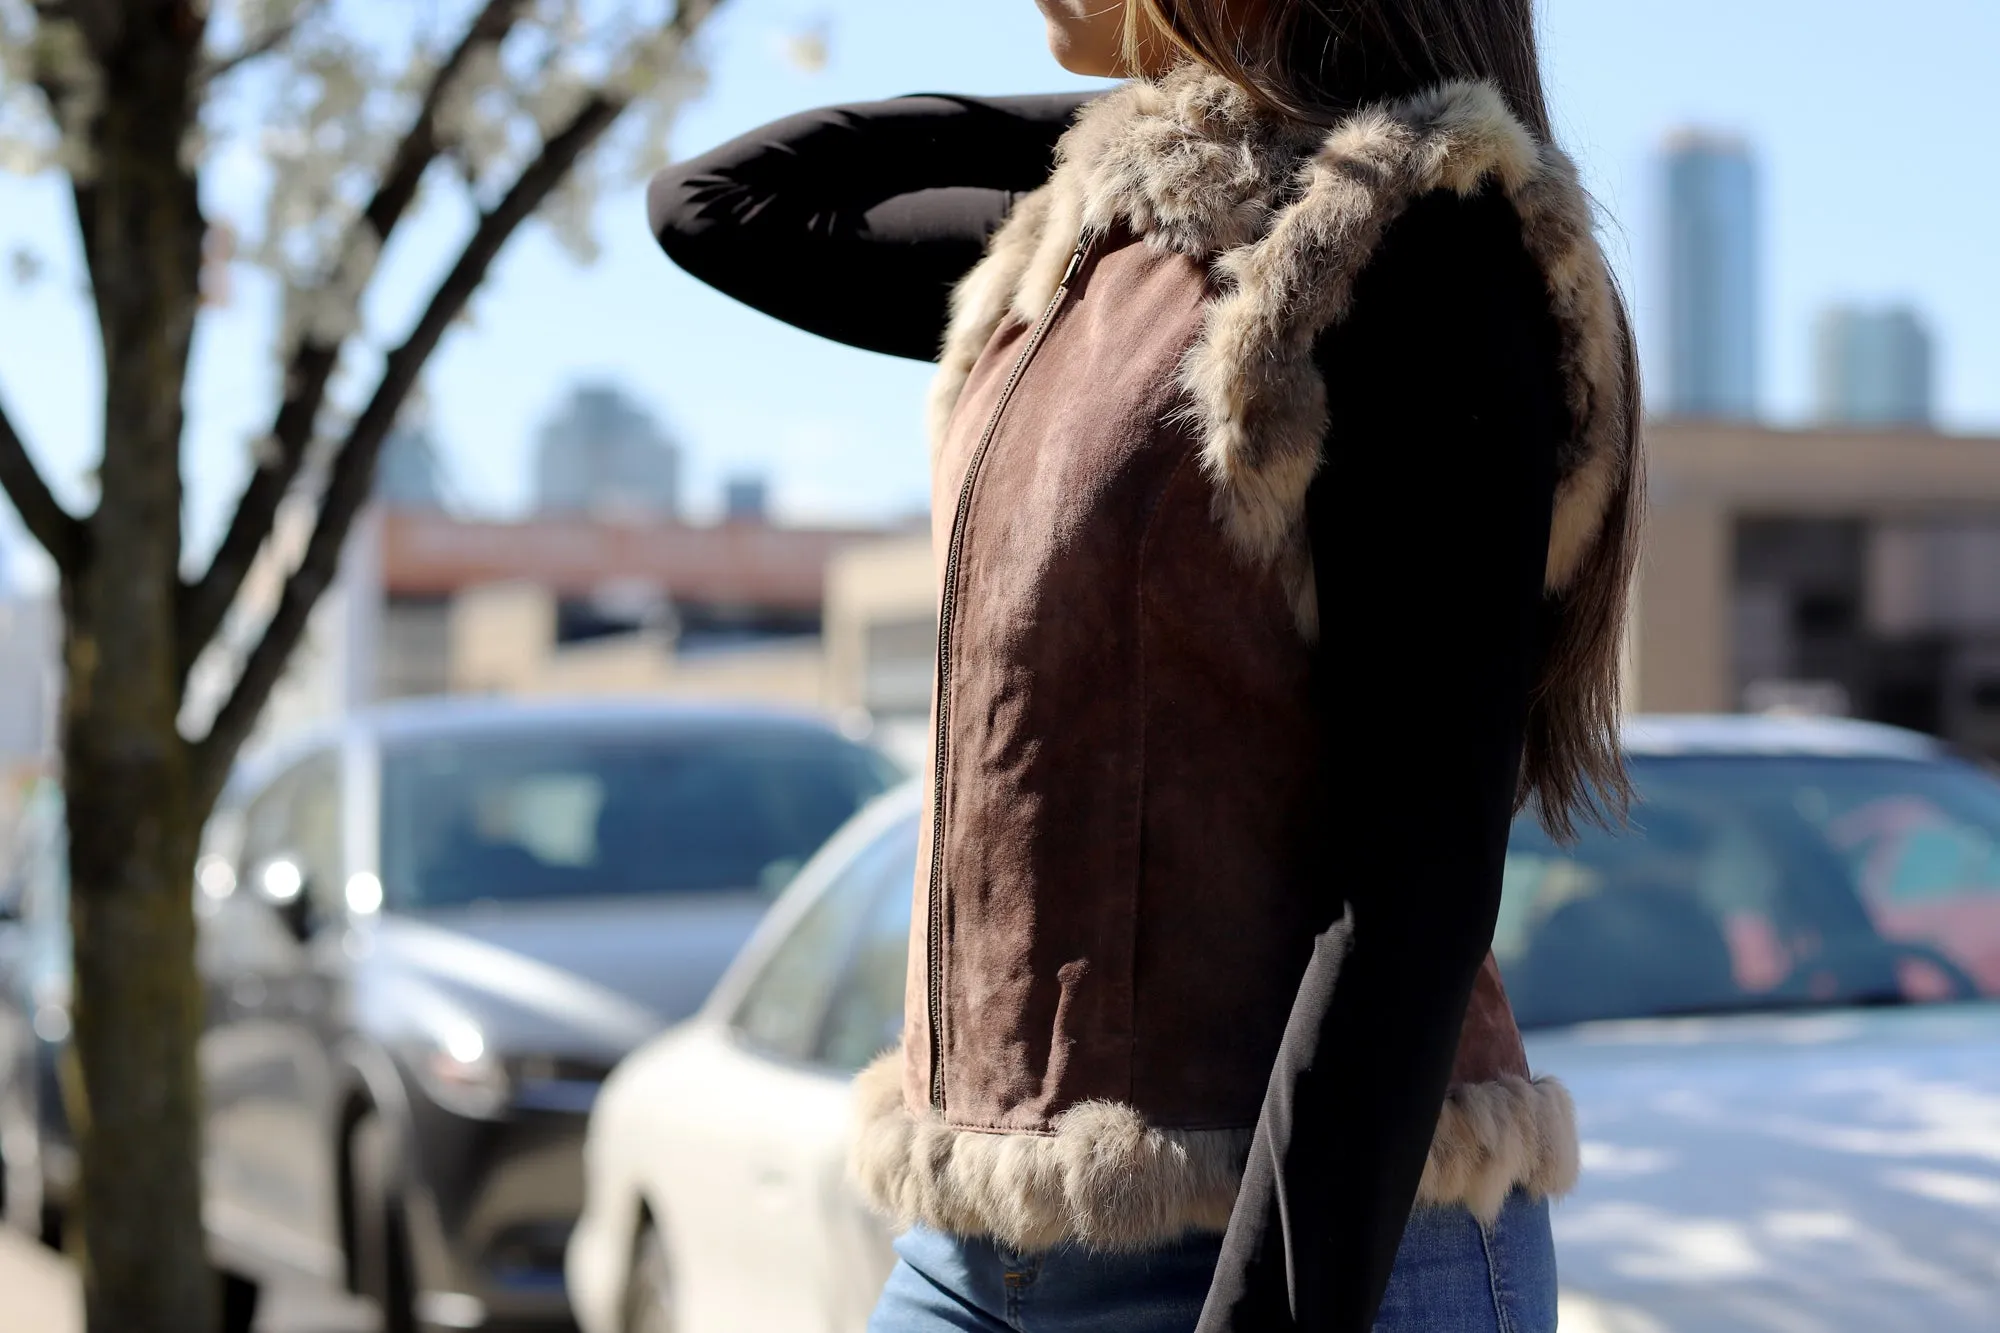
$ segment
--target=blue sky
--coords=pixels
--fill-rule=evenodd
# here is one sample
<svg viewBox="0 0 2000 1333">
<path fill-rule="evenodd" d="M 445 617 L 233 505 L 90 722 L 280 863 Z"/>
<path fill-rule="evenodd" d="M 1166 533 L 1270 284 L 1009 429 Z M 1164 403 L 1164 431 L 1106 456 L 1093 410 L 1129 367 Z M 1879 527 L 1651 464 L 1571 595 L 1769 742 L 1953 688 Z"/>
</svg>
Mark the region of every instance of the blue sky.
<svg viewBox="0 0 2000 1333">
<path fill-rule="evenodd" d="M 1980 0 L 1543 0 L 1545 51 L 1558 130 L 1615 223 L 1606 243 L 1634 293 L 1643 334 L 1657 327 L 1658 145 L 1667 130 L 1690 123 L 1743 133 L 1758 151 L 1763 193 L 1765 408 L 1778 421 L 1800 419 L 1810 403 L 1810 320 L 1827 301 L 1910 299 L 1928 315 L 1941 347 L 1941 407 L 1948 428 L 2000 434 L 2000 108 L 1992 99 L 2000 4 Z M 506 514 L 524 504 L 534 427 L 578 378 L 614 378 L 659 412 L 688 447 L 688 488 L 695 502 L 712 504 L 727 474 L 767 471 L 781 514 L 799 520 L 866 520 L 921 508 L 925 494 L 920 402 L 927 369 L 822 343 L 728 302 L 675 271 L 651 245 L 636 189 L 602 202 L 602 259 L 578 269 L 539 228 L 522 233 L 476 304 L 473 324 L 455 331 L 431 366 L 427 398 L 460 494 L 477 511 Z M 1031 0 L 731 0 L 708 33 L 710 89 L 680 120 L 673 147 L 691 153 L 794 108 L 929 89 L 997 93 L 1077 86 L 1048 60 Z M 0 258 L 26 243 L 52 261 L 49 278 L 24 291 L 0 284 L 0 393 L 62 491 L 77 498 L 95 447 L 97 375 L 59 183 L 0 178 Z M 209 540 L 244 473 L 247 442 L 266 427 L 275 390 L 265 303 L 250 298 L 204 321 L 190 393 L 189 516 L 193 541 Z M 454 241 L 464 219 L 439 209 L 392 258 L 396 272 L 420 278 Z M 830 27 L 831 62 L 817 75 L 798 71 L 782 57 L 784 35 L 823 20 Z M 371 312 L 391 326 L 422 287 L 412 282 Z"/>
</svg>

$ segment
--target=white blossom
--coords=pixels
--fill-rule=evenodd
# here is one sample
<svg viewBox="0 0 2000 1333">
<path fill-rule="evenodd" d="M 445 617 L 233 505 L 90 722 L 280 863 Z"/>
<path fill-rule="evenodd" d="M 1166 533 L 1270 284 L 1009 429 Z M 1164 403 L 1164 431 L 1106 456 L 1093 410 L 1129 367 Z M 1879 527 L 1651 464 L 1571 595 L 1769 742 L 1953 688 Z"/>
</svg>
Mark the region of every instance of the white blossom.
<svg viewBox="0 0 2000 1333">
<path fill-rule="evenodd" d="M 830 23 L 823 17 L 804 26 L 779 34 L 779 52 L 787 64 L 804 73 L 820 73 L 826 68 L 830 54 Z"/>
<path fill-rule="evenodd" d="M 551 228 L 558 242 L 579 264 L 590 264 L 600 256 L 601 248 L 593 224 L 597 193 L 594 181 L 587 172 L 579 170 L 571 175 L 554 193 L 542 210 L 542 216 Z"/>
<path fill-rule="evenodd" d="M 204 102 L 182 141 L 181 166 L 198 177 L 230 162 L 228 249 L 208 255 L 212 292 L 232 264 L 267 274 L 278 301 L 277 354 L 287 361 L 304 341 L 338 350 L 345 383 L 351 346 L 375 359 L 407 331 L 371 327 L 372 310 L 410 311 L 410 300 L 371 301 L 385 246 L 364 215 L 446 58 L 461 42 L 481 0 L 384 5 L 378 0 L 210 0 L 199 7 L 207 22 L 208 71 L 196 89 Z M 674 115 L 702 89 L 702 74 L 684 34 L 673 27 L 678 0 L 529 0 L 503 43 L 473 50 L 441 99 L 435 129 L 439 160 L 420 180 L 410 213 L 429 211 L 455 192 L 477 212 L 489 209 L 594 97 L 630 112 L 543 203 L 540 219 L 578 263 L 599 253 L 593 223 L 602 195 L 664 166 Z M 0 0 L 0 171 L 32 174 L 55 170 L 88 180 L 104 80 L 81 29 L 29 0 Z M 25 284 L 41 274 L 37 260 L 15 254 L 0 275 Z M 252 195 L 247 204 L 237 183 L 248 161 Z M 705 16 L 711 0 L 686 0 Z"/>
</svg>

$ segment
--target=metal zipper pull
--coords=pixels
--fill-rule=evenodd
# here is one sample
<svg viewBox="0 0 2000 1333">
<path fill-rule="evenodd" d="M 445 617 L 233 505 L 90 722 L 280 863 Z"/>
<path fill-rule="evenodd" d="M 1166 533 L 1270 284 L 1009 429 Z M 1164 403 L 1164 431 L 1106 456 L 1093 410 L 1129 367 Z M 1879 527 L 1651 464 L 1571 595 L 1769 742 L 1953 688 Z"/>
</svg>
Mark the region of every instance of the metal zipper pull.
<svg viewBox="0 0 2000 1333">
<path fill-rule="evenodd" d="M 1080 241 L 1074 252 L 1057 289 L 1059 294 L 1066 291 L 1079 272 L 1085 260 L 1089 242 L 1087 238 Z"/>
</svg>

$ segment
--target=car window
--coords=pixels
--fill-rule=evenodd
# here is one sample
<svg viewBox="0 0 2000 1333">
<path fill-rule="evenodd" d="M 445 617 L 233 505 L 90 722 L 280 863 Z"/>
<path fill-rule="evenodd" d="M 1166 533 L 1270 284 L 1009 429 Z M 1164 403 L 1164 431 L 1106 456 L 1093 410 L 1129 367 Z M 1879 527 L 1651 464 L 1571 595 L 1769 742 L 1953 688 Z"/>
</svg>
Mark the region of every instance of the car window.
<svg viewBox="0 0 2000 1333">
<path fill-rule="evenodd" d="M 287 770 L 272 780 L 246 804 L 244 811 L 242 840 L 240 846 L 238 874 L 245 882 L 275 858 L 293 855 L 296 850 L 289 845 L 289 832 L 286 818 L 294 785 L 295 770 Z"/>
<path fill-rule="evenodd" d="M 812 1056 L 832 991 L 854 949 L 858 932 L 882 897 L 885 888 L 909 869 L 909 821 L 904 821 L 866 845 L 835 876 L 771 954 L 744 994 L 730 1023 L 743 1038 L 767 1053 L 801 1061 Z"/>
<path fill-rule="evenodd" d="M 1888 913 L 1924 905 L 2000 897 L 2000 846 L 1991 817 L 1960 810 L 1934 793 L 1902 792 L 1846 804 L 1843 809 L 1827 811 L 1827 832 L 1850 861 L 1869 900 Z"/>
<path fill-rule="evenodd" d="M 296 891 L 305 894 L 297 924 L 313 930 L 341 915 L 346 872 L 342 832 L 342 805 L 339 751 L 322 749 L 280 773 L 249 800 L 241 815 L 242 836 L 237 859 L 236 879 L 247 886 L 253 877 L 266 875 L 277 862 L 290 863 L 297 871 Z M 210 830 L 230 817 L 219 812 Z M 272 885 L 256 886 L 268 892 Z"/>
<path fill-rule="evenodd" d="M 817 1053 L 819 1062 L 844 1072 L 856 1072 L 894 1044 L 902 1030 L 916 863 L 917 840 L 915 823 L 901 825 L 902 853 L 884 876 L 872 911 L 863 926 L 827 1012 Z"/>
<path fill-rule="evenodd" d="M 338 753 L 329 751 L 305 762 L 297 769 L 285 819 L 286 841 L 290 854 L 297 857 L 315 908 L 324 915 L 340 912 L 346 877 L 342 843 L 340 765 Z"/>
<path fill-rule="evenodd" d="M 479 901 L 741 890 L 778 891 L 822 842 L 896 776 L 886 759 L 827 732 L 744 731 L 693 735 L 551 735 L 431 739 L 392 747 L 385 755 L 381 815 L 384 888 L 393 907 L 446 907 Z"/>
<path fill-rule="evenodd" d="M 1572 846 L 1557 846 L 1527 818 L 1517 824 L 1509 851 L 1495 949 L 1522 1025 L 1812 1005 L 1926 1001 L 2000 995 L 2000 784 L 1970 766 L 1949 762 L 1746 756 L 1638 758 L 1631 765 L 1640 796 L 1629 831 L 1586 830 Z"/>
</svg>

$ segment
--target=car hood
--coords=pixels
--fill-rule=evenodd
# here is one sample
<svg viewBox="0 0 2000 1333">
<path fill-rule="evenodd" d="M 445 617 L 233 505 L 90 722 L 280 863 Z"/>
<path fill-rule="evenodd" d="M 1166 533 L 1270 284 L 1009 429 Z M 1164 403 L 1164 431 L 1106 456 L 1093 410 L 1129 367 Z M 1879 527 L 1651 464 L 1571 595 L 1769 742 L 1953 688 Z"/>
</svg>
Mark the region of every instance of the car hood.
<svg viewBox="0 0 2000 1333">
<path fill-rule="evenodd" d="M 489 905 L 382 917 L 367 948 L 370 969 L 394 974 L 399 982 L 379 988 L 378 994 L 397 996 L 418 988 L 438 995 L 513 1046 L 556 1049 L 578 1045 L 620 1052 L 695 1011 L 769 905 L 762 895 L 744 893 L 523 904 Z"/>
<path fill-rule="evenodd" d="M 1773 1331 L 1991 1333 L 2000 1308 L 2000 1004 L 1596 1025 L 1530 1038 L 1535 1070 L 1562 1078 L 1577 1102 L 1583 1147 L 1583 1182 L 1554 1213 L 1568 1333 L 1766 1333 Z"/>
</svg>

